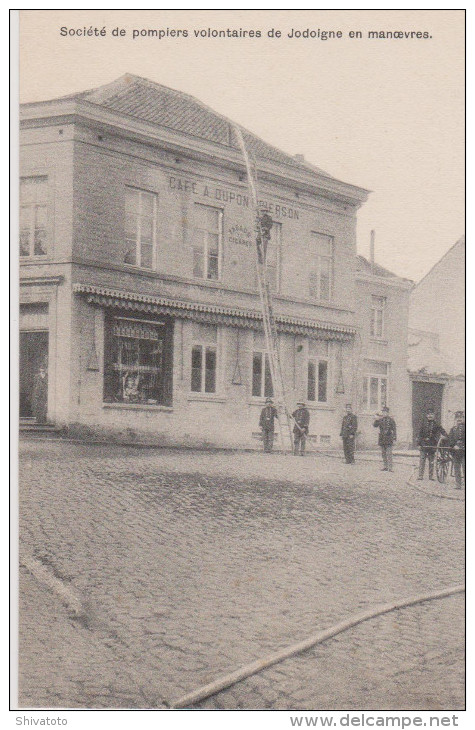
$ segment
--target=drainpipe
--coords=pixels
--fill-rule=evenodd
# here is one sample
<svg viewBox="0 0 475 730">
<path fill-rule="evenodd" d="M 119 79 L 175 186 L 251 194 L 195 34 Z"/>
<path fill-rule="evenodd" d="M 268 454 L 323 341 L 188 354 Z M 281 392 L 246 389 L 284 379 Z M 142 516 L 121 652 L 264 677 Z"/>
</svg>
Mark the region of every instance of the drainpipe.
<svg viewBox="0 0 475 730">
<path fill-rule="evenodd" d="M 370 248 L 370 258 L 371 270 L 371 274 L 374 275 L 375 253 L 375 231 L 371 229 Z"/>
</svg>

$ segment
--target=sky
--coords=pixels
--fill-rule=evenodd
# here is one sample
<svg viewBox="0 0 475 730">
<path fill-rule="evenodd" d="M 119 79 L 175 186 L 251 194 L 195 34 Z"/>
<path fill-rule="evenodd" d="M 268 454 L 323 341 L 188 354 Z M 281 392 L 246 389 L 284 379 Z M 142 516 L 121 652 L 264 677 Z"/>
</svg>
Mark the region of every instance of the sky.
<svg viewBox="0 0 475 730">
<path fill-rule="evenodd" d="M 464 233 L 464 13 L 460 10 L 223 11 L 95 10 L 23 10 L 20 15 L 20 102 L 38 101 L 97 87 L 130 72 L 192 95 L 287 153 L 304 155 L 306 159 L 339 179 L 373 191 L 358 213 L 357 236 L 358 251 L 368 257 L 371 228 L 376 232 L 376 261 L 399 275 L 418 281 Z M 225 29 L 261 30 L 261 38 L 194 38 L 194 30 Z M 431 38 L 368 38 L 368 31 L 426 32 Z M 304 31 L 341 30 L 343 37 L 330 39 L 294 37 Z M 188 36 L 158 38 L 141 34 L 149 30 L 188 30 Z M 69 29 L 106 28 L 106 36 L 69 35 Z M 124 28 L 126 36 L 112 36 L 113 28 Z M 349 38 L 350 31 L 361 31 L 363 38 Z"/>
</svg>

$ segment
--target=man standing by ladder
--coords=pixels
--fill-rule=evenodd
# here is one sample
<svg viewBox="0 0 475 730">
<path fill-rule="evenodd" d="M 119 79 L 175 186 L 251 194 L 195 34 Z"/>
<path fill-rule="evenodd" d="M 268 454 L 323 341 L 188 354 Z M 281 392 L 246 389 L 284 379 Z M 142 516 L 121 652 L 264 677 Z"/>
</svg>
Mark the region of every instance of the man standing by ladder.
<svg viewBox="0 0 475 730">
<path fill-rule="evenodd" d="M 262 432 L 264 452 L 268 453 L 272 452 L 274 437 L 274 424 L 275 418 L 278 418 L 278 414 L 276 409 L 273 404 L 272 400 L 269 396 L 266 400 L 266 405 L 261 411 L 259 424 Z"/>
<path fill-rule="evenodd" d="M 305 449 L 306 441 L 309 429 L 310 414 L 304 402 L 297 402 L 297 409 L 292 413 L 292 417 L 294 420 L 294 426 L 293 430 L 294 438 L 294 455 L 305 456 Z"/>
</svg>

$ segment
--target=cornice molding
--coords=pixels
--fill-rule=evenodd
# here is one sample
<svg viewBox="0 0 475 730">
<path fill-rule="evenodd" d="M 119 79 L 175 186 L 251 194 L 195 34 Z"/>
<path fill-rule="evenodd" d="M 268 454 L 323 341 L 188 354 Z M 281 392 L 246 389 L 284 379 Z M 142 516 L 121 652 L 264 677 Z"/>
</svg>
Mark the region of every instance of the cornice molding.
<svg viewBox="0 0 475 730">
<path fill-rule="evenodd" d="M 99 125 L 101 129 L 107 128 L 110 133 L 130 138 L 147 143 L 166 145 L 166 149 L 185 156 L 230 167 L 241 173 L 245 173 L 245 166 L 239 150 L 212 142 L 162 126 L 153 124 L 103 107 L 82 99 L 74 100 L 68 99 L 22 105 L 20 114 L 21 125 L 30 128 L 34 126 L 63 123 L 65 119 Z M 326 197 L 331 197 L 354 207 L 358 207 L 367 200 L 370 191 L 312 171 L 306 170 L 260 158 L 258 162 L 260 176 L 270 181 L 295 187 L 299 185 L 300 190 Z"/>
<path fill-rule="evenodd" d="M 24 277 L 20 279 L 20 286 L 33 286 L 50 285 L 54 285 L 59 286 L 64 280 L 64 276 L 60 275 L 56 276 L 50 276 L 46 276 L 28 277 Z"/>
</svg>

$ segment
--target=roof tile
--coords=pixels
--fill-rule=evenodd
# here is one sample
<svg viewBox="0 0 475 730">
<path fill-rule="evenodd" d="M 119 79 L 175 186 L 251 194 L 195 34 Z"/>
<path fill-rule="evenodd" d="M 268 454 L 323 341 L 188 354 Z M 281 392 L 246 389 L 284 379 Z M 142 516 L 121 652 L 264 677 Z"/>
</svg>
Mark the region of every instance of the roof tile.
<svg viewBox="0 0 475 730">
<path fill-rule="evenodd" d="M 61 99 L 81 99 L 136 118 L 235 149 L 239 149 L 239 145 L 232 122 L 190 95 L 134 75 L 126 74 L 112 83 L 90 90 L 64 97 Z M 326 177 L 332 177 L 321 169 L 285 153 L 262 140 L 250 132 L 243 131 L 243 135 L 252 157 L 269 160 L 308 172 L 311 171 Z"/>
</svg>

